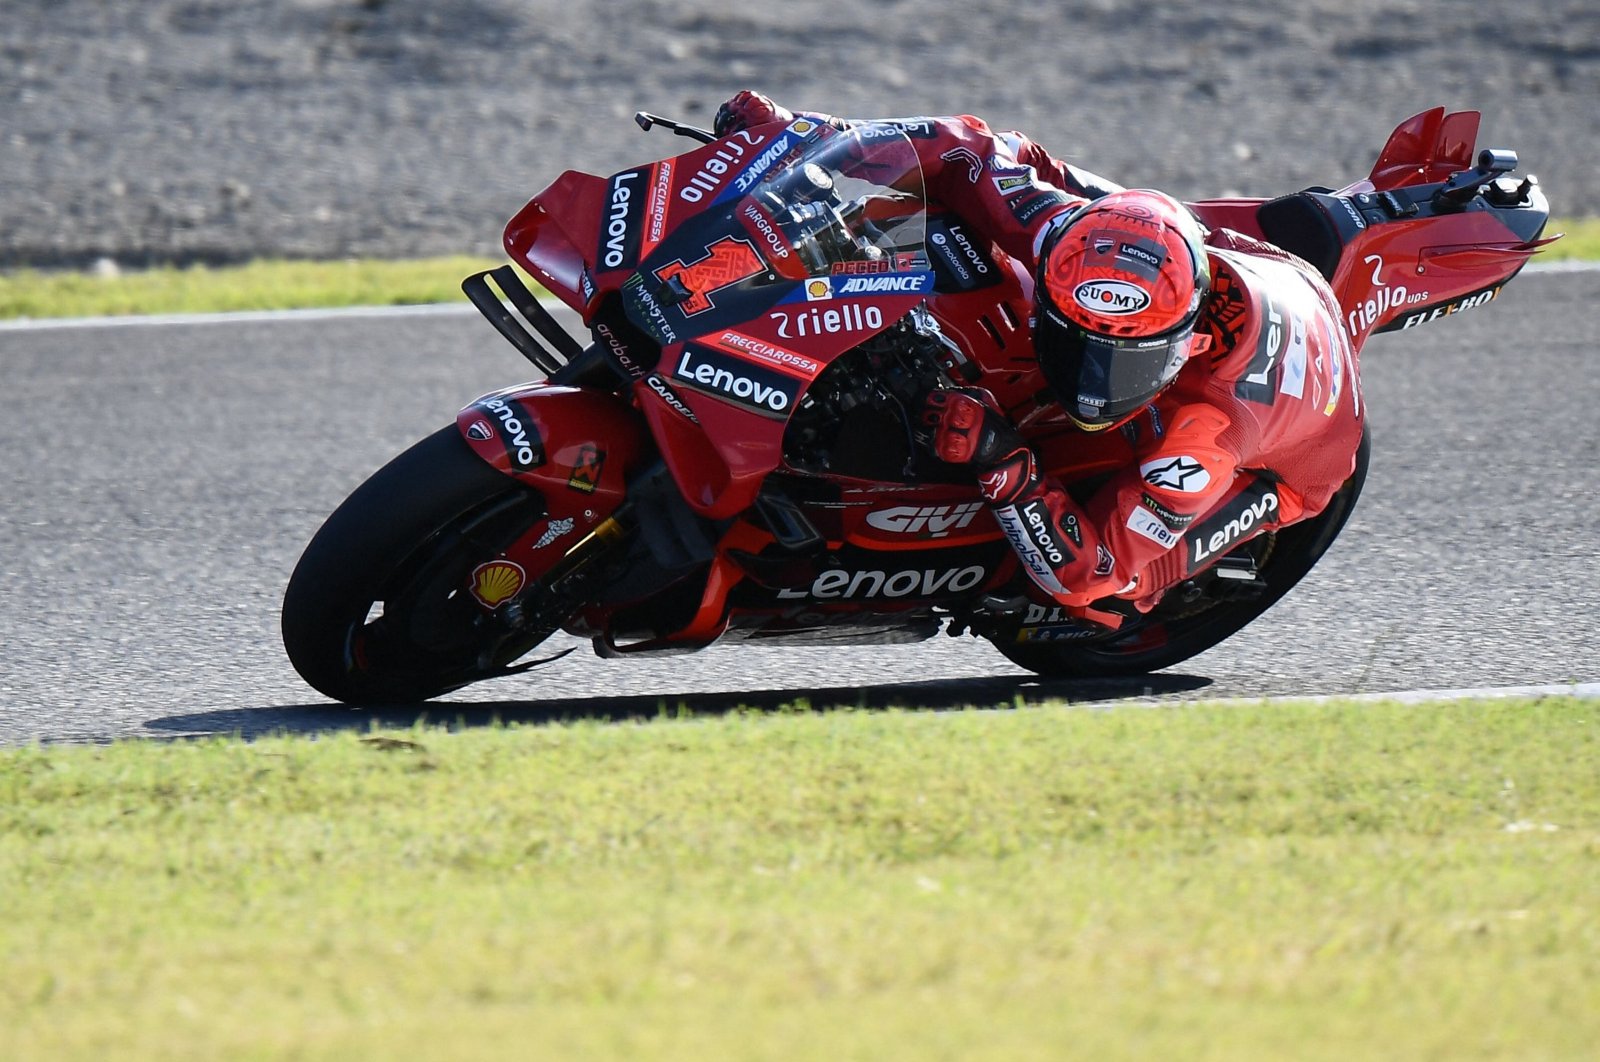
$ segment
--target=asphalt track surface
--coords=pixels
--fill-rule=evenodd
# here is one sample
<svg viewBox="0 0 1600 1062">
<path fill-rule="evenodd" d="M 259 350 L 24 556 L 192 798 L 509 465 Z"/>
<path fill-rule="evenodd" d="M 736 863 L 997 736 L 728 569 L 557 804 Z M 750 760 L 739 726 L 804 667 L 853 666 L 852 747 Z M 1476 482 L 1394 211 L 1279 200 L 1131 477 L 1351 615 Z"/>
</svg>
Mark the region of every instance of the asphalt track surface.
<svg viewBox="0 0 1600 1062">
<path fill-rule="evenodd" d="M 1600 496 L 1600 424 L 1595 354 L 1600 273 L 1524 275 L 1490 306 L 1368 343 L 1362 369 L 1376 443 L 1367 490 L 1351 523 L 1322 563 L 1288 598 L 1232 640 L 1167 672 L 1128 682 L 1038 681 L 972 638 L 854 649 L 717 648 L 690 656 L 603 662 L 582 649 L 540 672 L 480 685 L 427 705 L 358 712 L 327 702 L 299 681 L 280 648 L 277 610 L 290 569 L 321 520 L 369 473 L 480 393 L 528 377 L 527 366 L 475 313 L 0 329 L 0 743 L 332 730 L 408 723 L 650 718 L 681 703 L 701 712 L 777 707 L 805 697 L 814 706 L 996 707 L 1063 698 L 1076 702 L 1173 701 L 1593 682 L 1600 603 L 1594 508 Z"/>
</svg>

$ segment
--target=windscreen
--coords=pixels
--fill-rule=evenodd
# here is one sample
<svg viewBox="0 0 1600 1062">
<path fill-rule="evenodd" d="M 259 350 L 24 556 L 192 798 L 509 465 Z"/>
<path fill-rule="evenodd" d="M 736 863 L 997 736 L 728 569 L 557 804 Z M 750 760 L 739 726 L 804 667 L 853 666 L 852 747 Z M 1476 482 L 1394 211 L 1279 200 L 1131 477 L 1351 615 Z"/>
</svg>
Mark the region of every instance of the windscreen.
<svg viewBox="0 0 1600 1062">
<path fill-rule="evenodd" d="M 701 212 L 675 228 L 622 286 L 629 319 L 666 345 L 760 316 L 778 303 L 839 296 L 931 293 L 933 282 L 925 246 L 925 210 L 922 174 L 916 152 L 904 132 L 891 123 L 859 123 L 847 132 L 804 118 L 791 122 L 738 171 L 720 180 L 703 198 Z"/>
</svg>

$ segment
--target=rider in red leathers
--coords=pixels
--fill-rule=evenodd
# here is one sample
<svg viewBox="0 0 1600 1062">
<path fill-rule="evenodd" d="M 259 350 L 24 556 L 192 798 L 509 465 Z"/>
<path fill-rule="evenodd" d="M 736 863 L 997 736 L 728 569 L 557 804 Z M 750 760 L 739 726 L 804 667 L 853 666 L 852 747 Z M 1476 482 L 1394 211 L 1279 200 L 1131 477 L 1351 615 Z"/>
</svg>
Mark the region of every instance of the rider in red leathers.
<svg viewBox="0 0 1600 1062">
<path fill-rule="evenodd" d="M 922 409 L 939 459 L 972 468 L 983 496 L 1035 584 L 1071 614 L 1116 627 L 1123 617 L 1103 600 L 1111 597 L 1148 611 L 1164 593 L 1249 537 L 1318 515 L 1355 470 L 1364 429 L 1357 363 L 1332 292 L 1316 269 L 1276 247 L 1222 228 L 1207 233 L 1184 206 L 1158 191 L 1126 190 L 1056 160 L 1020 133 L 995 134 L 979 118 L 965 116 L 900 120 L 919 155 L 929 198 L 952 211 L 1027 267 L 1034 280 L 1033 346 L 1041 371 L 1069 420 L 1085 433 L 1120 428 L 1129 445 L 1124 466 L 1080 503 L 1049 475 L 989 391 L 974 386 L 933 391 Z M 718 135 L 795 116 L 758 93 L 740 92 L 721 107 L 714 126 Z M 843 119 L 807 112 L 805 116 L 846 128 Z"/>
</svg>

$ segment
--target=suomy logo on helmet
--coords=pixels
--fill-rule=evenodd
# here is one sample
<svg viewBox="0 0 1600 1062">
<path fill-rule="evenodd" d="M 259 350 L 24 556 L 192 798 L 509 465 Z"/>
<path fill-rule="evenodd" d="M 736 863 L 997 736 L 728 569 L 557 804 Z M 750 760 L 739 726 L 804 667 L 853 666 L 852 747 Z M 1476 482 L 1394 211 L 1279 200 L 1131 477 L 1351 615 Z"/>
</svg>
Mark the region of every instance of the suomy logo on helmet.
<svg viewBox="0 0 1600 1062">
<path fill-rule="evenodd" d="M 1120 280 L 1091 280 L 1079 284 L 1073 291 L 1073 299 L 1080 307 L 1100 315 L 1119 316 L 1137 313 L 1148 307 L 1151 301 L 1149 293 L 1139 286 Z"/>
</svg>

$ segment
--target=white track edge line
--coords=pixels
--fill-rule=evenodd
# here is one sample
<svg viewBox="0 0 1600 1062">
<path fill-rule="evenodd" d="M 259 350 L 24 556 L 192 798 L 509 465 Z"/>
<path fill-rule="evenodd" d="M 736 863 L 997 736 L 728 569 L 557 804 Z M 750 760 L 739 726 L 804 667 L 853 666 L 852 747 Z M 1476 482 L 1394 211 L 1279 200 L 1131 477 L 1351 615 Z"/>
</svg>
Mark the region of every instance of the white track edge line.
<svg viewBox="0 0 1600 1062">
<path fill-rule="evenodd" d="M 1208 700 L 1193 695 L 1203 691 L 1185 691 L 1182 700 L 1154 698 L 1070 701 L 1073 707 L 1169 706 L 1199 704 L 1238 706 L 1265 704 L 1320 704 L 1350 701 L 1361 703 L 1389 702 L 1415 705 L 1464 700 L 1485 700 L 1536 697 L 1573 697 L 1581 699 L 1600 699 L 1600 682 L 1576 682 L 1569 684 L 1558 684 L 1452 689 L 1410 690 L 1352 694 L 1286 695 L 1263 696 L 1258 698 L 1236 697 Z"/>
<path fill-rule="evenodd" d="M 78 328 L 96 328 L 209 324 L 242 324 L 310 321 L 357 318 L 420 317 L 470 315 L 478 312 L 472 304 L 463 302 L 392 306 L 335 307 L 287 310 L 240 311 L 186 314 L 132 315 L 68 318 L 25 318 L 0 320 L 0 332 L 33 331 Z"/>
</svg>

